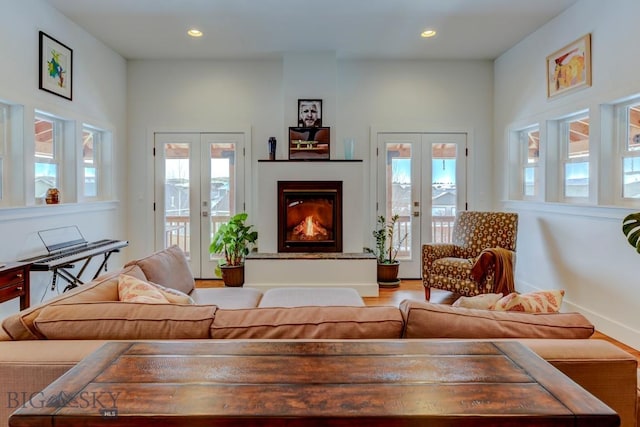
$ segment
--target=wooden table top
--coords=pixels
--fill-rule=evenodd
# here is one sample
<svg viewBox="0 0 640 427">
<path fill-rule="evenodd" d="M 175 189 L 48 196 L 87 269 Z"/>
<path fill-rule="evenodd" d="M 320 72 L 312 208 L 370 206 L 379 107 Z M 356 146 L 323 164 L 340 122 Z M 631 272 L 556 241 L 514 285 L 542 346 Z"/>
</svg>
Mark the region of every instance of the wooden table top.
<svg viewBox="0 0 640 427">
<path fill-rule="evenodd" d="M 10 418 L 10 427 L 43 426 L 300 426 L 347 426 L 356 423 L 369 426 L 537 426 L 620 426 L 617 414 L 519 342 L 398 341 L 281 341 L 139 342 L 107 343 L 49 386 Z"/>
</svg>

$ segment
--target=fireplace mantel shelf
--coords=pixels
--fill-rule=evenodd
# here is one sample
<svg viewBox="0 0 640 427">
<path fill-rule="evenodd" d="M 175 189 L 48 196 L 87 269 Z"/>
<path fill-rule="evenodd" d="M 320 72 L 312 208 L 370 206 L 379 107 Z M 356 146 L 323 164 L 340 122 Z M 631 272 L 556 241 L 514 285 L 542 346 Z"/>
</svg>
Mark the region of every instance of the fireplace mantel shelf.
<svg viewBox="0 0 640 427">
<path fill-rule="evenodd" d="M 286 259 L 304 259 L 311 260 L 334 259 L 376 259 L 375 255 L 366 252 L 360 253 L 337 253 L 321 252 L 311 253 L 307 252 L 279 253 L 271 253 L 251 252 L 245 257 L 248 259 L 277 259 L 281 260 Z"/>
<path fill-rule="evenodd" d="M 317 163 L 315 162 L 330 163 L 350 163 L 348 162 L 354 163 L 363 162 L 363 159 L 351 159 L 353 160 L 341 159 L 328 160 L 320 159 L 290 159 L 292 160 L 284 159 L 269 160 L 267 159 L 259 159 L 258 162 L 265 163 L 295 163 L 312 162 Z"/>
</svg>

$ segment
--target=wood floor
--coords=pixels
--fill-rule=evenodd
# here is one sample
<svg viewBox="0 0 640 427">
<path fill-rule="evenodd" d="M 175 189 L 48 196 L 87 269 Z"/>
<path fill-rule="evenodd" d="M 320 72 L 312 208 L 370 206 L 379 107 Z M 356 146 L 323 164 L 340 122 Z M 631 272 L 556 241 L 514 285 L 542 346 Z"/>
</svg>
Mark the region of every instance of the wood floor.
<svg viewBox="0 0 640 427">
<path fill-rule="evenodd" d="M 420 280 L 403 280 L 398 288 L 388 289 L 380 289 L 378 297 L 364 297 L 365 304 L 369 306 L 391 305 L 397 306 L 405 299 L 409 299 L 424 300 L 424 290 Z M 448 292 L 432 288 L 430 302 L 451 304 L 455 299 L 455 295 Z M 619 342 L 597 331 L 592 338 L 599 339 L 603 339 L 611 342 L 636 357 L 640 364 L 640 351 Z M 224 286 L 221 280 L 198 280 L 196 286 L 199 287 L 220 287 Z"/>
</svg>

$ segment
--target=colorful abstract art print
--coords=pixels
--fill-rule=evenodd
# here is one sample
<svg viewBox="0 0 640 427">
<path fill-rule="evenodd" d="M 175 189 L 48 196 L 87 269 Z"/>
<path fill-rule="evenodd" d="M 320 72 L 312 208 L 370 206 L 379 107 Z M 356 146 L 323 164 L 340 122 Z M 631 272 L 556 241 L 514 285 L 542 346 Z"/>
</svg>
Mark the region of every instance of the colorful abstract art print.
<svg viewBox="0 0 640 427">
<path fill-rule="evenodd" d="M 71 49 L 65 45 L 41 31 L 39 34 L 39 88 L 67 99 L 72 100 L 72 57 L 73 53 Z"/>
<path fill-rule="evenodd" d="M 591 36 L 588 34 L 571 43 L 547 57 L 547 96 L 550 98 L 586 86 L 591 86 Z"/>
</svg>

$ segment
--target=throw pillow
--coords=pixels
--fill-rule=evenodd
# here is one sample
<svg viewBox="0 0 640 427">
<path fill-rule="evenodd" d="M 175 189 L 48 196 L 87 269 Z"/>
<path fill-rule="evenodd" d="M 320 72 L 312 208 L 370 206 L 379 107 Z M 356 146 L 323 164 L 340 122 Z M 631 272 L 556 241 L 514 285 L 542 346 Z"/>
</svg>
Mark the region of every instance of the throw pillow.
<svg viewBox="0 0 640 427">
<path fill-rule="evenodd" d="M 503 293 L 489 293 L 487 294 L 481 294 L 476 296 L 470 297 L 466 297 L 462 296 L 453 303 L 452 306 L 469 308 L 478 309 L 490 309 L 503 297 Z"/>
<path fill-rule="evenodd" d="M 164 303 L 169 303 L 169 301 L 158 288 L 144 281 L 131 276 L 121 274 L 118 278 L 118 290 L 119 300 L 125 302 Z"/>
<path fill-rule="evenodd" d="M 165 287 L 156 283 L 150 282 L 148 283 L 158 288 L 163 295 L 170 303 L 185 304 L 195 304 L 194 299 L 190 296 L 183 292 L 173 288 Z"/>
<path fill-rule="evenodd" d="M 531 313 L 554 313 L 558 312 L 562 304 L 562 300 L 565 292 L 564 290 L 551 290 L 549 291 L 543 291 L 524 294 L 511 293 L 498 301 L 492 309 L 499 311 L 517 311 Z"/>
</svg>

